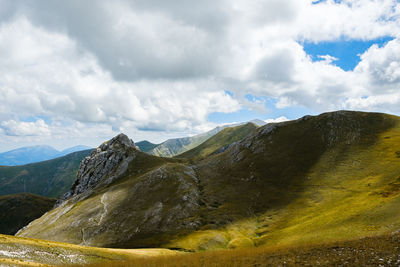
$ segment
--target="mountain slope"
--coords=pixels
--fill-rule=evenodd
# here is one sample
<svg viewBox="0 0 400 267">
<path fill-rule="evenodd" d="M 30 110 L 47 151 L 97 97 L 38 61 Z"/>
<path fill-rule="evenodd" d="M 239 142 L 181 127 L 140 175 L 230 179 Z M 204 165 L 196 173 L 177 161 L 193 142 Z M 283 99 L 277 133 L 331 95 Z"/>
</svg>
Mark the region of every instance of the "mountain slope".
<svg viewBox="0 0 400 267">
<path fill-rule="evenodd" d="M 51 160 L 19 166 L 0 166 L 0 195 L 3 195 L 19 193 L 30 193 L 50 197 L 59 197 L 70 189 L 76 178 L 76 173 L 82 160 L 91 153 L 91 149 L 85 151 L 75 152 L 65 156 Z"/>
<path fill-rule="evenodd" d="M 209 155 L 216 153 L 221 153 L 225 150 L 232 144 L 242 139 L 257 129 L 257 126 L 253 123 L 247 123 L 247 124 L 234 127 L 226 128 L 221 131 L 213 136 L 203 143 L 196 147 L 190 150 L 176 156 L 180 158 L 189 158 L 197 160 L 204 158 Z"/>
<path fill-rule="evenodd" d="M 13 235 L 20 229 L 25 226 L 30 222 L 40 217 L 46 212 L 54 207 L 55 201 L 57 200 L 31 194 L 14 194 L 12 195 L 0 196 L 0 234 L 6 234 Z"/>
<path fill-rule="evenodd" d="M 45 146 L 39 145 L 41 146 L 24 147 L 1 153 L 0 154 L 0 165 L 9 166 L 21 165 L 30 163 L 43 161 L 57 157 L 59 151 L 49 146 Z"/>
<path fill-rule="evenodd" d="M 24 147 L 12 150 L 6 152 L 0 153 L 0 166 L 14 166 L 27 164 L 39 162 L 48 160 L 64 156 L 71 153 L 90 149 L 92 149 L 86 146 L 77 146 L 73 147 L 60 151 L 57 150 L 49 146 L 41 145 L 36 146 Z"/>
<path fill-rule="evenodd" d="M 159 145 L 160 144 L 154 144 L 150 142 L 145 140 L 146 141 L 141 141 L 136 143 L 136 144 L 139 148 L 141 151 L 145 152 L 149 152 L 153 149 Z"/>
<path fill-rule="evenodd" d="M 90 245 L 112 247 L 151 247 L 158 246 L 189 250 L 261 246 L 266 245 L 283 246 L 305 244 L 317 244 L 377 235 L 400 229 L 400 216 L 397 211 L 400 203 L 400 121 L 398 117 L 383 114 L 341 111 L 314 116 L 307 116 L 298 120 L 265 125 L 221 153 L 191 162 L 185 160 L 158 158 L 138 151 L 132 146 L 117 145 L 119 153 L 129 156 L 131 160 L 118 162 L 112 170 L 122 170 L 123 163 L 129 165 L 123 173 L 112 171 L 101 176 L 84 176 L 76 181 L 76 186 L 82 186 L 94 180 L 96 185 L 73 196 L 55 209 L 33 222 L 18 235 L 22 236 L 40 238 Z M 89 174 L 90 161 L 97 162 L 95 153 L 84 168 Z M 99 153 L 105 148 L 100 146 Z"/>
<path fill-rule="evenodd" d="M 216 134 L 220 131 L 229 126 L 224 126 L 220 127 L 217 127 L 210 131 L 197 135 L 190 137 L 178 138 L 174 139 L 170 139 L 158 145 L 149 151 L 147 152 L 150 154 L 161 157 L 172 157 L 187 151 L 199 145 L 208 139 Z"/>
</svg>

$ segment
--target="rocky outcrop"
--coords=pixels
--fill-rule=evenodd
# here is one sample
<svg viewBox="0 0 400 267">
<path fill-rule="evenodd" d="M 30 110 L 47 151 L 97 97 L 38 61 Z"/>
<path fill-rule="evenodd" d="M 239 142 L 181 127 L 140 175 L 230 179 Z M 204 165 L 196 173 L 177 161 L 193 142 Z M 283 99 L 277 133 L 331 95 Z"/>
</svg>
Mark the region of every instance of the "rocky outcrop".
<svg viewBox="0 0 400 267">
<path fill-rule="evenodd" d="M 132 140 L 128 138 L 125 134 L 120 134 L 101 145 L 82 161 L 77 174 L 77 178 L 71 190 L 64 195 L 61 201 L 57 203 L 58 205 L 67 199 L 69 199 L 83 193 L 87 195 L 95 188 L 100 185 L 107 185 L 111 183 L 119 177 L 126 171 L 129 164 L 135 157 L 135 153 L 138 149 Z"/>
</svg>

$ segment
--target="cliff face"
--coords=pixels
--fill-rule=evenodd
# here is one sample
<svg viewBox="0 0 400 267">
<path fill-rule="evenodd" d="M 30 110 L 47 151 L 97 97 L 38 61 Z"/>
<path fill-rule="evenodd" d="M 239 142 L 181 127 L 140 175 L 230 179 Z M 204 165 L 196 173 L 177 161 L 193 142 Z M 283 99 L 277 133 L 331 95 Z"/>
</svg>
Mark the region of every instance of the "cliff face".
<svg viewBox="0 0 400 267">
<path fill-rule="evenodd" d="M 64 195 L 61 202 L 59 200 L 58 204 L 67 199 L 76 197 L 81 194 L 84 196 L 90 195 L 94 188 L 101 186 L 107 186 L 123 174 L 127 169 L 129 164 L 135 157 L 138 150 L 133 141 L 123 134 L 120 134 L 101 145 L 91 153 L 91 155 L 85 158 L 81 163 L 77 174 L 77 178 L 71 190 Z"/>
</svg>

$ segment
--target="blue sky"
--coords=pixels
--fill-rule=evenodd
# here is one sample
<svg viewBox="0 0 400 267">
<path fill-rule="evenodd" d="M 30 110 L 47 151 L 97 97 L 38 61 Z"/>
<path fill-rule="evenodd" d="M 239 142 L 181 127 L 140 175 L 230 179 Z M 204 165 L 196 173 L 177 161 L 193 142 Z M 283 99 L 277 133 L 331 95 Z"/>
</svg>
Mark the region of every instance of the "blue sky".
<svg viewBox="0 0 400 267">
<path fill-rule="evenodd" d="M 360 55 L 364 53 L 370 47 L 375 44 L 381 47 L 386 43 L 391 40 L 393 40 L 393 37 L 381 37 L 376 39 L 370 40 L 350 40 L 342 39 L 335 41 L 326 41 L 314 43 L 312 42 L 305 42 L 302 44 L 306 53 L 311 56 L 313 61 L 322 60 L 317 56 L 329 55 L 338 59 L 332 62 L 335 65 L 346 71 L 353 70 L 360 61 Z"/>
<path fill-rule="evenodd" d="M 158 143 L 170 138 L 192 135 L 209 130 L 221 124 L 246 121 L 254 119 L 271 120 L 295 119 L 305 115 L 343 109 L 382 112 L 400 115 L 400 0 L 321 1 L 305 0 L 232 0 L 177 1 L 105 0 L 89 1 L 71 0 L 54 3 L 50 0 L 30 2 L 26 1 L 3 0 L 0 9 L 0 140 L 0 152 L 22 146 L 44 144 L 60 149 L 81 144 L 94 147 L 121 132 L 127 133 L 134 141 L 147 140 Z"/>
</svg>

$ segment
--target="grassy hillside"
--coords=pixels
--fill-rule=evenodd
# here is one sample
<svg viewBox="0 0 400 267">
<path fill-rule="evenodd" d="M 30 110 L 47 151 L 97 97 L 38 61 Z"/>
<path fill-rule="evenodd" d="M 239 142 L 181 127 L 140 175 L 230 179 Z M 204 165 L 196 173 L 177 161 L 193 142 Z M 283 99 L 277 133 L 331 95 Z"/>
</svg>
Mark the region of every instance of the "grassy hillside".
<svg viewBox="0 0 400 267">
<path fill-rule="evenodd" d="M 13 235 L 20 229 L 25 226 L 30 222 L 38 218 L 44 214 L 44 213 L 53 208 L 56 201 L 56 199 L 52 199 L 39 196 L 31 194 L 14 194 L 12 195 L 0 196 L 0 234 L 6 234 Z"/>
<path fill-rule="evenodd" d="M 0 266 L 64 266 L 69 265 L 76 266 L 80 266 L 84 264 L 93 264 L 98 265 L 100 262 L 106 265 L 118 261 L 132 261 L 138 259 L 142 260 L 150 257 L 172 255 L 179 253 L 173 251 L 162 249 L 116 250 L 118 249 L 108 249 L 80 246 L 64 243 L 33 239 L 23 238 L 5 235 L 0 235 Z"/>
<path fill-rule="evenodd" d="M 400 229 L 400 216 L 396 210 L 400 203 L 400 121 L 398 117 L 374 113 L 336 112 L 274 125 L 268 125 L 259 129 L 256 134 L 246 139 L 222 154 L 205 159 L 197 164 L 197 172 L 201 180 L 203 197 L 205 205 L 215 209 L 206 208 L 201 215 L 205 224 L 200 230 L 171 242 L 170 246 L 196 250 L 250 246 L 256 246 L 316 244 L 382 234 Z"/>
<path fill-rule="evenodd" d="M 136 142 L 135 144 L 138 146 L 141 151 L 145 152 L 149 152 L 153 149 L 159 145 L 160 144 L 154 144 L 150 142 L 145 140 L 145 141 Z"/>
<path fill-rule="evenodd" d="M 188 158 L 192 159 L 197 160 L 204 158 L 218 151 L 219 149 L 222 153 L 223 150 L 228 148 L 232 143 L 239 141 L 257 129 L 256 125 L 252 123 L 246 123 L 248 124 L 232 127 L 226 128 L 207 140 L 207 141 L 192 149 L 174 157 L 183 158 Z"/>
<path fill-rule="evenodd" d="M 208 139 L 216 134 L 225 127 L 217 127 L 212 130 L 205 133 L 200 134 L 190 137 L 178 138 L 174 139 L 170 139 L 158 145 L 154 148 L 147 152 L 153 155 L 161 157 L 171 157 L 185 152 L 196 147 L 204 142 Z"/>
<path fill-rule="evenodd" d="M 34 222 L 20 234 L 25 236 L 99 246 L 127 247 L 162 247 L 194 251 L 244 247 L 272 246 L 276 247 L 307 246 L 379 235 L 400 230 L 400 217 L 398 210 L 400 199 L 400 121 L 398 117 L 384 114 L 340 111 L 297 120 L 263 126 L 222 153 L 209 155 L 205 158 L 188 162 L 184 160 L 157 158 L 137 151 L 125 175 L 110 185 L 96 190 L 90 195 L 77 202 L 69 201 Z"/>
<path fill-rule="evenodd" d="M 400 241 L 399 233 L 385 235 L 351 240 L 347 241 L 321 244 L 317 246 L 271 247 L 249 248 L 191 253 L 181 253 L 163 249 L 135 249 L 131 250 L 109 249 L 79 246 L 63 243 L 32 239 L 18 238 L 11 236 L 0 235 L 0 266 L 63 266 L 71 264 L 90 266 L 103 266 L 112 267 L 116 266 L 155 267 L 162 266 L 166 267 L 191 266 L 235 266 L 239 267 L 246 266 L 397 266 L 400 262 L 400 249 L 398 245 Z"/>
<path fill-rule="evenodd" d="M 76 178 L 76 173 L 83 158 L 89 155 L 92 150 L 84 150 L 86 151 L 75 152 L 65 156 L 51 160 L 19 166 L 0 166 L 0 195 L 3 195 L 19 193 L 30 193 L 50 197 L 59 197 L 70 189 Z"/>
<path fill-rule="evenodd" d="M 251 267 L 258 266 L 398 266 L 400 263 L 400 249 L 398 245 L 400 241 L 400 236 L 398 233 L 364 238 L 340 242 L 321 244 L 317 246 L 301 246 L 280 248 L 272 247 L 267 247 L 226 250 L 212 251 L 193 253 L 185 253 L 158 257 L 138 258 L 126 261 L 121 261 L 112 263 L 89 265 L 90 266 L 130 266 L 138 267 L 142 266 L 151 267 L 156 267 L 160 266 L 169 267 L 188 266 L 195 267 L 208 266 L 221 267 L 230 266 L 243 267 L 247 266 Z"/>
</svg>

